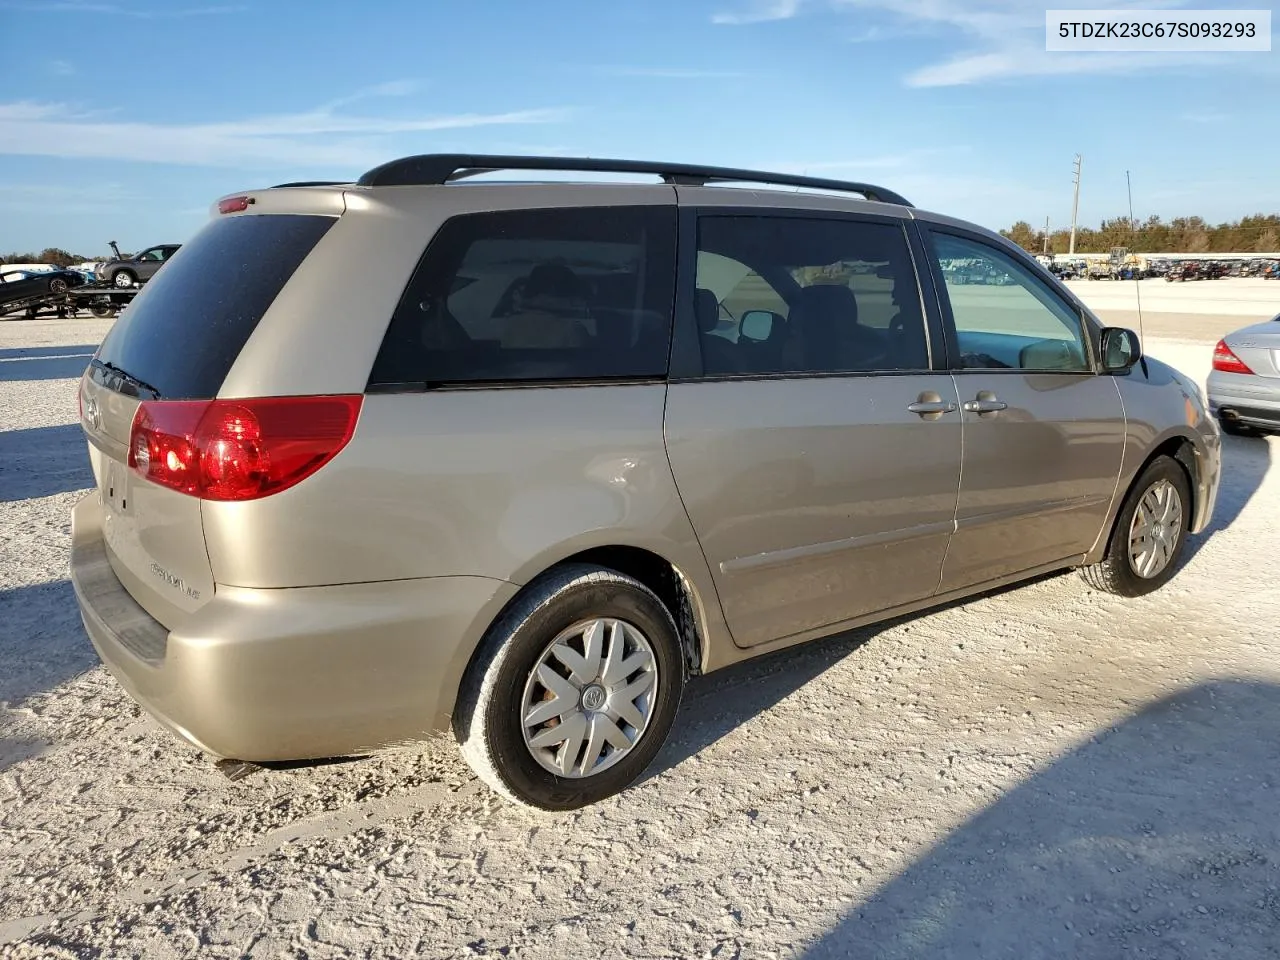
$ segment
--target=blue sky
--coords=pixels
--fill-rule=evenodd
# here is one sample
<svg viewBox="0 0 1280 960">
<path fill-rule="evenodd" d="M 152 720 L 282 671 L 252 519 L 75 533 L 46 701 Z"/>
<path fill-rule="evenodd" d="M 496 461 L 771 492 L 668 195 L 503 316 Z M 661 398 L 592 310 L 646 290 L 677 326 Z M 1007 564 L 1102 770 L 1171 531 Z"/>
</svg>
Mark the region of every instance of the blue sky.
<svg viewBox="0 0 1280 960">
<path fill-rule="evenodd" d="M 884 183 L 920 205 L 1000 228 L 1018 218 L 1059 227 L 1070 221 L 1072 155 L 1085 155 L 1080 220 L 1087 224 L 1126 212 L 1125 169 L 1132 171 L 1136 215 L 1202 215 L 1214 221 L 1280 209 L 1275 163 L 1280 137 L 1274 114 L 1280 76 L 1275 54 L 1046 54 L 1043 6 L 1022 0 L 472 0 L 0 0 L 0 251 L 58 246 L 96 255 L 114 238 L 126 249 L 186 239 L 203 223 L 210 202 L 222 193 L 294 179 L 344 179 L 393 156 L 434 151 L 553 153 L 677 160 L 786 170 Z M 1251 5 L 1166 2 L 1143 7 L 1246 7 Z M 1056 0 L 1054 8 L 1102 4 Z"/>
</svg>

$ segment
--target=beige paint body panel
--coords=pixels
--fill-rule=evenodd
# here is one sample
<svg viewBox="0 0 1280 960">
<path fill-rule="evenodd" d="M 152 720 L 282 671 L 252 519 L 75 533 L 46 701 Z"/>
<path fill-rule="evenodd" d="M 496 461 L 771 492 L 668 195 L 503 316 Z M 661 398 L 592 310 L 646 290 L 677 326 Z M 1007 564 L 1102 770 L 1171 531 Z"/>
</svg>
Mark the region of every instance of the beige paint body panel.
<svg viewBox="0 0 1280 960">
<path fill-rule="evenodd" d="M 929 596 L 936 591 L 955 512 L 960 470 L 960 424 L 957 412 L 927 421 L 906 409 L 926 390 L 955 402 L 953 380 L 946 373 L 896 376 L 763 379 L 671 384 L 667 406 L 667 439 L 672 468 L 710 566 L 736 644 L 751 646 Z"/>
<path fill-rule="evenodd" d="M 86 378 L 82 383 L 83 428 L 89 441 L 89 454 L 103 515 L 103 534 L 112 568 L 139 604 L 154 618 L 169 628 L 182 623 L 212 597 L 214 585 L 202 528 L 200 501 L 146 481 L 128 467 L 128 446 L 133 420 L 140 402 L 135 398 L 102 387 Z"/>
<path fill-rule="evenodd" d="M 1089 553 L 1088 560 L 1095 563 L 1103 555 L 1112 525 L 1126 494 L 1156 449 L 1188 444 L 1192 452 L 1192 480 L 1194 501 L 1190 523 L 1191 533 L 1203 532 L 1210 524 L 1221 481 L 1222 460 L 1220 431 L 1194 384 L 1187 377 L 1155 359 L 1148 358 L 1126 375 L 1114 378 L 1125 409 L 1128 440 L 1119 485 L 1119 491 L 1098 541 Z"/>
<path fill-rule="evenodd" d="M 1069 557 L 1080 557 L 1093 546 L 1110 510 L 1122 466 L 1126 435 L 1123 409 L 1114 378 L 1091 375 L 999 373 L 959 370 L 955 375 L 961 402 L 972 400 L 983 390 L 1009 405 L 1007 409 L 989 413 L 964 412 L 964 460 L 955 534 L 948 551 L 942 579 L 942 591 L 959 589 Z"/>
<path fill-rule="evenodd" d="M 170 729 L 214 755 L 261 761 L 345 755 L 424 737 L 447 726 L 466 661 L 488 625 L 518 588 L 486 577 L 451 577 L 288 590 L 251 590 L 219 586 L 215 597 L 169 632 L 164 661 L 152 665 L 131 654 L 99 610 L 111 607 L 98 587 L 96 603 L 85 602 L 94 565 L 79 560 L 102 538 L 102 507 L 91 493 L 73 510 L 73 579 L 87 631 L 102 659 L 128 692 Z"/>
</svg>

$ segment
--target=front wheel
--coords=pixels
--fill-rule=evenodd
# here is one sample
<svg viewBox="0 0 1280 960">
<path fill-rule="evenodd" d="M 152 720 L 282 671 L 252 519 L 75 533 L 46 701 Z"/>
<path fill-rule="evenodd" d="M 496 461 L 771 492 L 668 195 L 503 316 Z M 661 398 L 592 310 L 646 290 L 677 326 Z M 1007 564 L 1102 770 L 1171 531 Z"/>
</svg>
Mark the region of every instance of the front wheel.
<svg viewBox="0 0 1280 960">
<path fill-rule="evenodd" d="M 453 724 L 464 757 L 485 783 L 512 801 L 543 810 L 571 810 L 601 800 L 627 787 L 648 767 L 664 743 L 678 708 L 686 675 L 677 628 L 669 610 L 653 592 L 634 579 L 608 569 L 573 564 L 553 571 L 536 581 L 490 629 L 463 682 Z"/>
<path fill-rule="evenodd" d="M 115 287 L 124 289 L 133 287 L 136 282 L 136 278 L 133 273 L 127 270 L 122 270 L 115 273 L 112 278 L 112 282 Z"/>
<path fill-rule="evenodd" d="M 1125 597 L 1146 595 L 1164 585 L 1175 574 L 1190 526 L 1191 492 L 1188 477 L 1181 465 L 1168 456 L 1159 456 L 1150 463 L 1133 485 L 1117 518 L 1104 559 L 1099 563 L 1081 569 L 1082 577 L 1094 588 Z"/>
</svg>

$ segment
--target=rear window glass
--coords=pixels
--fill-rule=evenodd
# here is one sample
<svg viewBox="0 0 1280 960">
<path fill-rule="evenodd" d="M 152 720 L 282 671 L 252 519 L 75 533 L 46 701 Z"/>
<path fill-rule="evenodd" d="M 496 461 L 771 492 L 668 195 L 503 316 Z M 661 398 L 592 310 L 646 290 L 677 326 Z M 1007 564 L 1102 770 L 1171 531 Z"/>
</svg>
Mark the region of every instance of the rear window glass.
<svg viewBox="0 0 1280 960">
<path fill-rule="evenodd" d="M 256 215 L 213 220 L 181 248 L 144 287 L 104 340 L 98 357 L 151 386 L 165 399 L 206 399 L 214 397 L 247 340 L 288 279 L 337 218 L 308 215 Z"/>
<path fill-rule="evenodd" d="M 675 208 L 638 206 L 510 211 L 458 216 L 446 222 L 431 242 L 397 308 L 371 375 L 370 386 L 433 385 L 643 378 L 665 375 L 668 359 L 675 270 Z"/>
</svg>

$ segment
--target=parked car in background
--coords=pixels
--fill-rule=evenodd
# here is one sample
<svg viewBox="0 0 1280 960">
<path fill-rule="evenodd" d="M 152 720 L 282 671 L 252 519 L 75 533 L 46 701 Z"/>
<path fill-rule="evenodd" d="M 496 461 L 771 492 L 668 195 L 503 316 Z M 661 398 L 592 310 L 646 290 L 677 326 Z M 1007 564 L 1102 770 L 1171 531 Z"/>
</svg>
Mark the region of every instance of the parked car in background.
<svg viewBox="0 0 1280 960">
<path fill-rule="evenodd" d="M 24 311 L 33 316 L 36 308 L 29 303 L 35 298 L 66 293 L 70 288 L 85 285 L 84 276 L 75 271 L 55 269 L 41 272 L 17 271 L 0 271 L 0 314 Z"/>
<path fill-rule="evenodd" d="M 117 258 L 101 264 L 96 273 L 98 278 L 116 287 L 130 287 L 150 280 L 180 247 L 178 244 L 164 244 L 151 247 L 131 257 L 122 256 L 114 241 L 110 243 Z"/>
<path fill-rule="evenodd" d="M 256 761 L 346 756 L 452 729 L 475 772 L 502 795 L 542 809 L 575 809 L 625 788 L 654 760 L 675 718 L 687 676 L 1060 569 L 1081 568 L 1092 587 L 1128 597 L 1151 593 L 1174 576 L 1188 536 L 1209 524 L 1220 478 L 1220 434 L 1195 383 L 1142 351 L 1133 331 L 1107 327 L 1017 245 L 982 227 L 916 208 L 885 187 L 752 171 L 589 159 L 428 155 L 389 162 L 352 183 L 275 187 L 222 198 L 209 222 L 121 315 L 80 381 L 81 421 L 97 487 L 73 508 L 71 578 L 89 637 L 122 686 L 175 733 L 213 755 Z M 661 177 L 663 184 L 538 182 L 539 170 Z M 510 170 L 504 182 L 457 184 L 475 170 Z M 1000 290 L 969 285 L 970 276 L 1005 278 Z M 858 728 L 857 705 L 844 705 L 844 724 Z"/>
<path fill-rule="evenodd" d="M 1225 432 L 1240 436 L 1249 436 L 1267 432 L 1280 432 L 1280 315 L 1271 320 L 1245 327 L 1229 334 L 1218 342 L 1214 351 L 1211 372 L 1207 381 L 1207 397 L 1211 413 L 1216 417 Z"/>
<path fill-rule="evenodd" d="M 1201 264 L 1197 261 L 1176 261 L 1169 269 L 1165 276 L 1166 282 L 1198 280 L 1202 278 Z"/>
</svg>

